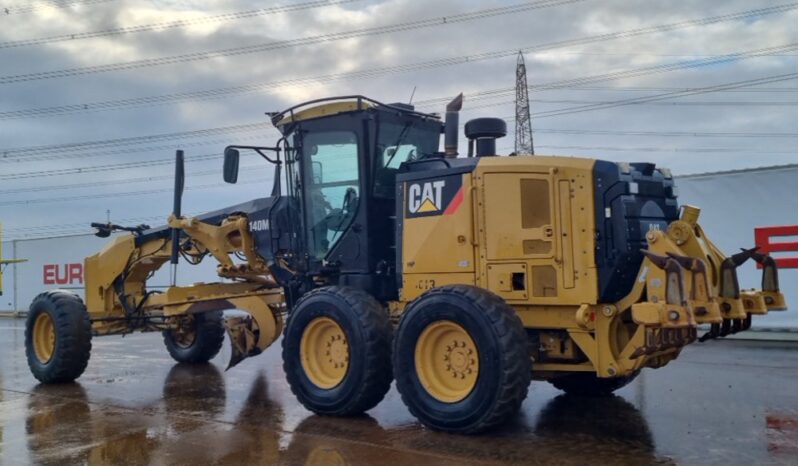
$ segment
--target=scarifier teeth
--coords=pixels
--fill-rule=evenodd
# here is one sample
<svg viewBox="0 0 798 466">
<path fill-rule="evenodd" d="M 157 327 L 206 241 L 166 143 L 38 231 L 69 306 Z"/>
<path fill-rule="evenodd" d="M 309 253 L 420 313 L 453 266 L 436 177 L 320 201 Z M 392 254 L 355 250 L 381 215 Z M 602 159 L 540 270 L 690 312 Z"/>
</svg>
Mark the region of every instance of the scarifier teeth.
<svg viewBox="0 0 798 466">
<path fill-rule="evenodd" d="M 683 268 L 687 270 L 693 270 L 695 266 L 695 263 L 700 261 L 698 261 L 692 257 L 688 256 L 678 255 L 671 252 L 666 252 L 667 256 L 674 260 Z"/>
<path fill-rule="evenodd" d="M 721 323 L 719 335 L 720 337 L 724 337 L 730 334 L 731 330 L 731 319 L 724 319 L 722 323 Z"/>
<path fill-rule="evenodd" d="M 742 330 L 748 330 L 751 328 L 752 320 L 752 314 L 748 313 L 745 319 L 744 318 L 743 326 Z"/>
<path fill-rule="evenodd" d="M 756 252 L 752 254 L 752 258 L 763 268 L 762 277 L 762 291 L 770 291 L 779 292 L 778 274 L 778 268 L 775 259 L 768 254 Z"/>
<path fill-rule="evenodd" d="M 758 252 L 759 247 L 757 247 L 755 252 L 751 254 L 751 256 L 757 263 L 762 264 L 763 264 L 766 259 L 771 257 L 767 254 Z"/>
<path fill-rule="evenodd" d="M 718 338 L 720 330 L 720 324 L 711 324 L 710 330 L 698 339 L 699 342 L 704 342 L 708 340 Z"/>
<path fill-rule="evenodd" d="M 753 257 L 758 252 L 759 247 L 755 247 L 750 249 L 741 248 L 741 252 L 730 256 L 731 261 L 734 263 L 735 267 L 738 267 L 743 264 L 749 259 Z"/>
<path fill-rule="evenodd" d="M 656 254 L 644 249 L 641 249 L 641 252 L 655 265 L 660 269 L 664 269 L 666 265 L 669 258 L 667 256 L 663 256 Z"/>
<path fill-rule="evenodd" d="M 732 325 L 731 334 L 735 334 L 743 330 L 744 319 L 734 319 L 732 323 Z"/>
</svg>

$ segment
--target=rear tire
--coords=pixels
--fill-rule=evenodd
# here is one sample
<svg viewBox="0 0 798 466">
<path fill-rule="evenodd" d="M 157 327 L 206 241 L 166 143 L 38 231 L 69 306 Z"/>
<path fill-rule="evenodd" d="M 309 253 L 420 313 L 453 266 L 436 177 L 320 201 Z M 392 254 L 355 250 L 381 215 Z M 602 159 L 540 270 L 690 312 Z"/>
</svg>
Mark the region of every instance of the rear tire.
<svg viewBox="0 0 798 466">
<path fill-rule="evenodd" d="M 586 372 L 580 372 L 564 375 L 547 381 L 555 387 L 571 395 L 579 396 L 598 397 L 610 396 L 612 393 L 629 384 L 639 375 L 639 370 L 626 376 L 611 378 L 599 378 L 594 373 Z"/>
<path fill-rule="evenodd" d="M 394 363 L 397 388 L 411 413 L 425 425 L 438 430 L 460 433 L 476 433 L 497 426 L 516 414 L 527 394 L 532 369 L 525 330 L 514 310 L 503 299 L 486 290 L 468 285 L 451 285 L 431 290 L 412 302 L 403 315 L 397 332 L 394 350 Z"/>
<path fill-rule="evenodd" d="M 177 362 L 195 364 L 206 363 L 218 354 L 223 344 L 225 331 L 222 311 L 212 311 L 192 315 L 190 328 L 185 329 L 182 333 L 178 330 L 172 329 L 163 331 L 164 343 L 171 357 Z"/>
<path fill-rule="evenodd" d="M 88 313 L 81 298 L 70 292 L 56 290 L 39 294 L 31 303 L 26 321 L 25 340 L 26 355 L 29 368 L 36 379 L 45 384 L 71 382 L 80 377 L 86 368 L 90 357 L 92 332 Z"/>
<path fill-rule="evenodd" d="M 368 293 L 354 288 L 333 286 L 314 289 L 301 298 L 289 315 L 283 339 L 283 365 L 290 388 L 302 405 L 315 413 L 325 415 L 347 416 L 360 414 L 374 407 L 382 400 L 389 389 L 392 380 L 391 357 L 392 329 L 387 311 Z"/>
</svg>

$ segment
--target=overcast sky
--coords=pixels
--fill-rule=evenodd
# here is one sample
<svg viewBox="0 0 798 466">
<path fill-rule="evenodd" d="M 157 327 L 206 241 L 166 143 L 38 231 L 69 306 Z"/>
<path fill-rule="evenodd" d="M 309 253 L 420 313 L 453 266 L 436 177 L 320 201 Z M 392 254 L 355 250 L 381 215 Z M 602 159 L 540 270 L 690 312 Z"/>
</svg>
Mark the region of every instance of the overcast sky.
<svg viewBox="0 0 798 466">
<path fill-rule="evenodd" d="M 513 52 L 525 48 L 536 151 L 540 154 L 584 156 L 619 161 L 652 161 L 681 174 L 796 163 L 798 84 L 798 45 L 798 5 L 686 27 L 654 27 L 777 6 L 780 2 L 730 0 L 656 1 L 549 0 L 545 2 L 438 0 L 360 0 L 338 1 L 286 0 L 279 2 L 196 0 L 59 0 L 39 1 L 5 0 L 0 5 L 0 217 L 7 238 L 83 232 L 90 221 L 104 221 L 108 209 L 114 222 L 161 224 L 171 209 L 171 161 L 175 147 L 186 149 L 188 178 L 184 212 L 197 213 L 268 194 L 271 170 L 252 156 L 241 161 L 245 167 L 239 186 L 221 185 L 221 151 L 228 143 L 273 144 L 278 133 L 267 126 L 264 112 L 278 110 L 305 100 L 340 94 L 364 94 L 384 102 L 407 101 L 415 88 L 414 100 L 422 111 L 442 112 L 446 98 L 465 92 L 464 120 L 479 116 L 504 116 L 512 126 L 516 58 Z M 62 145 L 211 129 L 191 137 L 167 137 L 68 147 Z M 593 108 L 583 106 L 666 94 L 662 99 L 638 104 Z M 722 92 L 672 93 L 729 84 Z M 501 153 L 512 152 L 512 133 L 498 143 Z M 297 6 L 296 11 L 253 11 L 278 6 Z M 526 4 L 538 6 L 505 10 L 494 9 Z M 638 34 L 615 34 L 643 28 Z M 739 87 L 751 79 L 756 85 Z"/>
</svg>

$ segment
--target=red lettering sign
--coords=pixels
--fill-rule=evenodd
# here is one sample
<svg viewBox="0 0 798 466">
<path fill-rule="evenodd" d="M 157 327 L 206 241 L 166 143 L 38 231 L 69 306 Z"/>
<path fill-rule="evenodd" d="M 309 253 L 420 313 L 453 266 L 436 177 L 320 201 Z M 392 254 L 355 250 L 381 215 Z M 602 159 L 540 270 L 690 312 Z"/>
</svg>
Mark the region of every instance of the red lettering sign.
<svg viewBox="0 0 798 466">
<path fill-rule="evenodd" d="M 43 283 L 46 285 L 62 285 L 83 284 L 83 264 L 79 263 L 74 263 L 70 264 L 65 264 L 62 266 L 58 264 L 47 264 L 43 266 Z"/>
<path fill-rule="evenodd" d="M 68 264 L 68 270 L 69 270 L 68 274 L 69 278 L 68 279 L 70 284 L 74 283 L 83 284 L 83 264 L 79 263 Z"/>
<path fill-rule="evenodd" d="M 55 270 L 57 266 L 54 264 L 48 264 L 43 266 L 43 277 L 44 275 L 43 283 L 46 285 L 51 285 L 55 284 Z"/>
<path fill-rule="evenodd" d="M 794 252 L 795 255 L 788 257 L 774 257 L 776 263 L 779 268 L 798 268 L 798 240 L 784 241 L 779 241 L 777 237 L 798 237 L 798 225 L 791 225 L 787 226 L 755 227 L 755 242 L 760 252 L 770 254 L 774 252 Z M 761 268 L 759 264 L 756 265 Z"/>
</svg>

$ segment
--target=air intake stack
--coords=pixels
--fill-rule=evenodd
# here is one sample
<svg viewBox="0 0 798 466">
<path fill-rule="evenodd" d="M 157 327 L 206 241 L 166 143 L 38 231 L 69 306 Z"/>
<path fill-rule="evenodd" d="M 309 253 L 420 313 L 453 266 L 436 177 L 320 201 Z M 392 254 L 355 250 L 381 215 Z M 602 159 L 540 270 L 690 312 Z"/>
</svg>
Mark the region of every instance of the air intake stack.
<svg viewBox="0 0 798 466">
<path fill-rule="evenodd" d="M 506 136 L 507 132 L 506 122 L 499 118 L 477 118 L 467 122 L 465 126 L 465 134 L 469 141 L 469 148 L 468 157 L 474 157 L 474 146 L 476 141 L 476 156 L 480 157 L 485 156 L 492 156 L 496 155 L 496 139 Z"/>
</svg>

